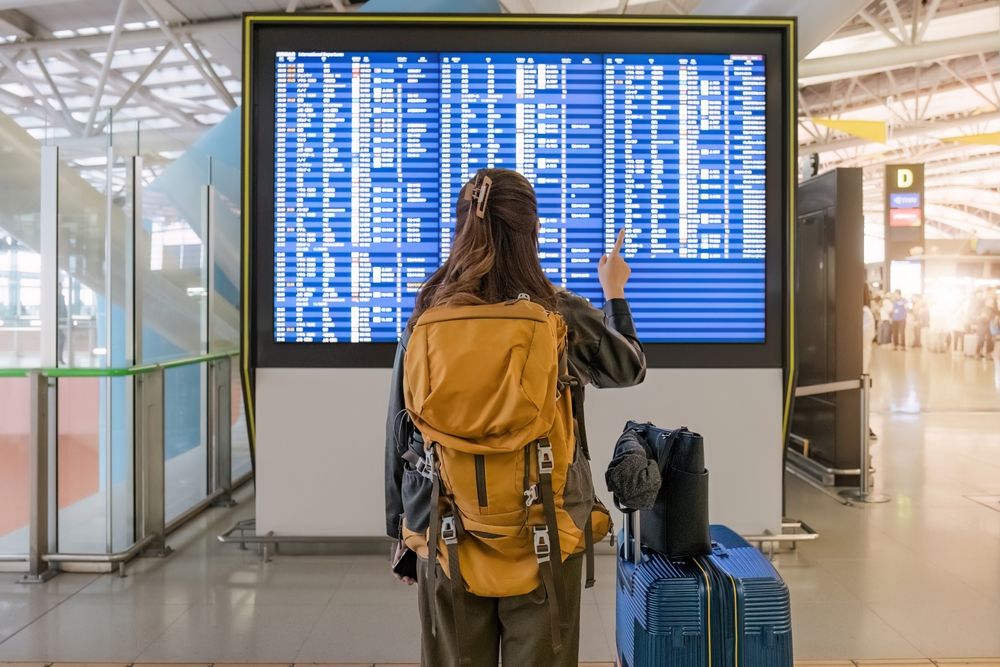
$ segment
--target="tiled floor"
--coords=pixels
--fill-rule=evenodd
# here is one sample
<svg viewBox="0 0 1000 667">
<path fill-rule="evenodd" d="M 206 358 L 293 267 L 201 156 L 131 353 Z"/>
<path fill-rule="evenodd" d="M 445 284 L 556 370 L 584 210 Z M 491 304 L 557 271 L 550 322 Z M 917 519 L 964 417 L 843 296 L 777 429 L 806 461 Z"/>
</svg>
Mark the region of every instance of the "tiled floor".
<svg viewBox="0 0 1000 667">
<path fill-rule="evenodd" d="M 993 364 L 944 355 L 879 350 L 874 365 L 876 411 L 872 424 L 880 436 L 875 452 L 879 486 L 894 499 L 886 505 L 845 507 L 792 478 L 788 482 L 788 514 L 811 524 L 822 537 L 776 559 L 792 593 L 796 655 L 799 660 L 833 660 L 826 665 L 907 665 L 928 665 L 941 656 L 961 658 L 1000 656 L 1000 511 L 966 497 L 1000 495 L 1000 370 Z M 137 560 L 130 577 L 64 574 L 41 586 L 16 585 L 16 575 L 0 573 L 0 660 L 93 661 L 160 663 L 269 662 L 278 663 L 411 663 L 420 656 L 414 590 L 392 582 L 382 557 L 279 557 L 265 565 L 252 553 L 219 544 L 214 535 L 253 509 L 247 491 L 235 510 L 212 510 L 170 540 L 177 552 L 167 560 Z M 584 594 L 581 659 L 604 665 L 613 655 L 614 559 L 599 557 L 599 585 Z M 944 663 L 937 664 L 1000 665 L 1000 661 Z M 863 662 L 891 658 L 897 662 Z"/>
</svg>

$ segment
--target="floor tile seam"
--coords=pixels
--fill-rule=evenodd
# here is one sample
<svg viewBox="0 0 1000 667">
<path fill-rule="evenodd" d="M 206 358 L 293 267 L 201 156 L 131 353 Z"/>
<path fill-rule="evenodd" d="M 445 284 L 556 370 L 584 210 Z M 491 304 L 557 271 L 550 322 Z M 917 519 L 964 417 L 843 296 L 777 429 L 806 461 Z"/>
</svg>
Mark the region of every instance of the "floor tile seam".
<svg viewBox="0 0 1000 667">
<path fill-rule="evenodd" d="M 607 633 L 607 628 L 608 624 L 599 599 L 598 599 L 596 590 L 590 589 L 589 591 L 594 601 L 600 623 L 602 633 L 604 634 L 606 647 L 613 658 L 616 657 L 616 652 L 617 637 L 609 637 Z M 617 614 L 614 620 L 617 622 Z"/>
<path fill-rule="evenodd" d="M 963 587 L 972 592 L 974 598 L 981 602 L 997 605 L 999 604 L 996 597 L 980 592 L 980 587 L 976 587 L 964 578 L 963 570 L 956 568 L 952 565 L 944 562 L 937 557 L 938 556 L 924 556 L 925 564 L 929 564 L 935 569 L 940 570 L 945 572 L 956 579 Z"/>
<path fill-rule="evenodd" d="M 334 587 L 329 598 L 323 608 L 317 616 L 309 630 L 304 636 L 302 641 L 295 654 L 293 664 L 297 663 L 299 657 L 315 631 L 320 621 L 324 616 L 332 604 L 337 592 L 343 585 L 357 561 L 351 560 L 351 566 Z"/>
<path fill-rule="evenodd" d="M 606 630 L 606 624 L 604 616 L 601 610 L 601 606 L 600 601 L 597 596 L 596 590 L 592 589 L 581 589 L 581 615 L 583 610 L 583 596 L 589 594 L 590 599 L 597 613 L 597 619 L 599 623 L 601 632 L 605 642 L 605 649 L 612 658 L 615 654 L 615 646 L 616 642 L 609 637 Z"/>
<path fill-rule="evenodd" d="M 176 616 L 173 620 L 164 626 L 160 632 L 153 637 L 136 653 L 134 658 L 130 664 L 135 665 L 144 653 L 155 643 L 165 636 L 168 631 L 183 618 L 194 608 L 195 604 L 188 604 L 186 605 L 163 605 L 164 607 L 171 606 L 182 606 L 186 607 L 183 611 Z"/>
<path fill-rule="evenodd" d="M 924 659 L 931 660 L 930 656 L 926 654 L 910 640 L 908 636 L 904 634 L 901 630 L 891 623 L 874 609 L 866 602 L 862 601 L 863 607 L 875 616 L 894 632 L 898 635 L 900 639 L 912 648 L 918 654 Z"/>
<path fill-rule="evenodd" d="M 944 570 L 959 580 L 960 585 L 966 590 L 966 593 L 979 600 L 988 602 L 992 600 L 978 591 L 977 588 L 967 583 L 949 568 L 945 567 L 934 557 L 929 557 L 921 550 L 912 548 L 902 542 L 897 538 L 880 530 L 891 541 L 900 547 L 913 553 L 922 565 L 929 566 L 933 569 L 938 570 Z"/>
<path fill-rule="evenodd" d="M 864 606 L 864 601 L 855 593 L 843 583 L 841 579 L 815 559 L 811 559 L 808 567 L 816 568 L 820 570 L 828 577 L 834 581 L 851 599 L 843 602 L 853 602 L 858 604 Z M 828 604 L 831 600 L 813 600 L 803 602 L 814 602 L 820 604 Z"/>
<path fill-rule="evenodd" d="M 869 514 L 866 519 L 869 529 L 876 532 L 880 536 L 886 540 L 893 543 L 893 545 L 906 551 L 915 556 L 919 556 L 919 550 L 913 548 L 897 539 L 883 529 L 876 526 L 871 526 L 867 519 L 871 516 Z M 820 559 L 825 560 L 865 560 L 865 558 L 836 556 L 832 557 L 818 557 L 811 557 L 812 562 L 817 563 Z M 821 528 L 816 529 L 820 536 L 818 539 L 822 541 L 822 534 L 823 532 Z M 865 544 L 871 544 L 870 535 L 865 537 Z M 864 507 L 858 508 L 863 511 Z M 805 547 L 808 549 L 808 542 Z"/>
<path fill-rule="evenodd" d="M 877 533 L 876 540 L 879 537 L 892 544 L 889 546 L 894 546 L 907 552 L 917 560 L 920 558 L 921 551 L 903 542 L 882 528 L 875 526 L 869 525 L 869 528 Z M 851 558 L 832 557 L 834 558 L 826 558 L 823 560 L 866 560 L 858 557 Z M 865 544 L 872 544 L 871 535 L 865 537 Z M 822 539 L 822 534 L 820 531 L 820 539 Z"/>
<path fill-rule="evenodd" d="M 979 456 L 980 455 L 960 451 L 950 452 L 949 460 L 954 461 L 960 461 L 967 465 L 972 464 L 979 466 L 985 465 L 991 468 L 1000 468 L 1000 462 Z M 970 480 L 966 477 L 961 476 L 953 477 L 949 472 L 941 470 L 934 470 L 933 474 L 935 477 L 928 481 L 934 482 L 938 481 L 937 475 L 941 475 L 941 478 L 950 482 L 954 482 L 956 486 L 963 487 L 968 487 L 970 483 L 976 483 L 975 480 Z M 979 467 L 975 470 L 979 473 Z M 983 477 L 988 477 L 988 475 L 983 475 Z"/>
<path fill-rule="evenodd" d="M 56 603 L 37 616 L 33 618 L 24 625 L 9 635 L 0 640 L 0 648 L 4 644 L 53 611 L 80 593 L 86 588 L 102 577 L 98 574 L 85 584 Z M 23 584 L 26 585 L 39 585 L 37 584 Z"/>
</svg>

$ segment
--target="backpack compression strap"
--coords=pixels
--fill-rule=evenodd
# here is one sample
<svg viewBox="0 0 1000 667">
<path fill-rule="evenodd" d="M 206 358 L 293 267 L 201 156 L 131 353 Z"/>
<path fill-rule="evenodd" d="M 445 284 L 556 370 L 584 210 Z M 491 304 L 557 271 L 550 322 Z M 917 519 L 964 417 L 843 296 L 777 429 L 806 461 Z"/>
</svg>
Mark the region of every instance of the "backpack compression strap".
<svg viewBox="0 0 1000 667">
<path fill-rule="evenodd" d="M 457 656 L 460 665 L 471 664 L 471 656 L 467 644 L 467 637 L 464 631 L 464 625 L 466 621 L 465 602 L 465 589 L 459 565 L 459 558 L 458 541 L 464 532 L 458 512 L 453 501 L 449 498 L 450 513 L 442 519 L 442 536 L 448 552 L 450 581 L 449 585 L 452 602 L 453 624 L 455 635 Z"/>
<path fill-rule="evenodd" d="M 428 565 L 429 611 L 431 618 L 431 631 L 433 636 L 437 637 L 437 568 L 438 536 L 446 543 L 449 559 L 450 590 L 452 601 L 453 622 L 458 660 L 461 665 L 471 664 L 471 656 L 466 645 L 466 635 L 463 629 L 466 614 L 465 609 L 464 586 L 459 567 L 458 540 L 463 531 L 456 507 L 450 498 L 446 499 L 450 506 L 450 513 L 440 518 L 441 487 L 442 483 L 439 474 L 439 463 L 434 455 L 435 445 L 427 450 L 424 459 L 425 465 L 432 469 L 432 492 L 428 542 Z"/>
<path fill-rule="evenodd" d="M 568 630 L 570 621 L 560 611 L 560 601 L 565 601 L 565 591 L 562 576 L 562 555 L 556 513 L 552 476 L 554 461 L 551 444 L 546 440 L 538 440 L 536 447 L 539 475 L 539 491 L 542 501 L 545 519 L 545 529 L 548 534 L 549 547 L 551 551 L 544 562 L 539 552 L 539 531 L 536 526 L 534 537 L 536 550 L 542 576 L 547 592 L 553 624 Z M 558 653 L 561 648 L 561 635 L 553 632 L 553 650 Z M 552 580 L 546 582 L 546 575 Z M 548 566 L 543 566 L 547 560 Z"/>
<path fill-rule="evenodd" d="M 438 535 L 440 527 L 439 518 L 440 489 L 442 483 L 439 477 L 437 463 L 434 456 L 434 446 L 433 444 L 426 450 L 425 461 L 429 458 L 429 462 L 432 484 L 431 502 L 429 523 L 428 546 L 428 570 L 427 575 L 430 597 L 429 611 L 431 618 L 431 631 L 433 636 L 437 636 L 436 592 L 437 586 L 437 565 Z"/>
<path fill-rule="evenodd" d="M 585 588 L 592 588 L 595 584 L 596 580 L 595 573 L 594 545 L 593 532 L 593 522 L 592 515 L 589 513 L 584 527 L 585 547 L 586 573 Z"/>
</svg>

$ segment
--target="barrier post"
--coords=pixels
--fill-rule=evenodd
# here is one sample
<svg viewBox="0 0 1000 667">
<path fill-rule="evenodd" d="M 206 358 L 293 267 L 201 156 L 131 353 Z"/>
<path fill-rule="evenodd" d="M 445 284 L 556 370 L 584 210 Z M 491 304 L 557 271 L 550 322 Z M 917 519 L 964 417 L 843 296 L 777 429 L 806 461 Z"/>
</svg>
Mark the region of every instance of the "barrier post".
<svg viewBox="0 0 1000 667">
<path fill-rule="evenodd" d="M 871 376 L 863 373 L 860 377 L 860 440 L 861 446 L 859 488 L 842 491 L 841 495 L 855 501 L 865 503 L 885 503 L 891 499 L 888 495 L 873 492 L 872 473 L 872 465 L 870 447 L 871 443 L 870 416 L 870 400 Z"/>
</svg>

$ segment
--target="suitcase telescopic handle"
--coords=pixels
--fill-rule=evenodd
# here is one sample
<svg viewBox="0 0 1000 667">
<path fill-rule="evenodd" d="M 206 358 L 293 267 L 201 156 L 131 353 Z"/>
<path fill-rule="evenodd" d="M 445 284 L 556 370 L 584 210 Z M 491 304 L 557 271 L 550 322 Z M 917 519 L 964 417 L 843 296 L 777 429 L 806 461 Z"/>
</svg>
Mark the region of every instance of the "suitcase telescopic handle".
<svg viewBox="0 0 1000 667">
<path fill-rule="evenodd" d="M 640 543 L 641 539 L 640 512 L 636 510 L 623 512 L 623 555 L 625 559 L 630 560 L 636 564 L 641 563 L 641 547 Z"/>
</svg>

